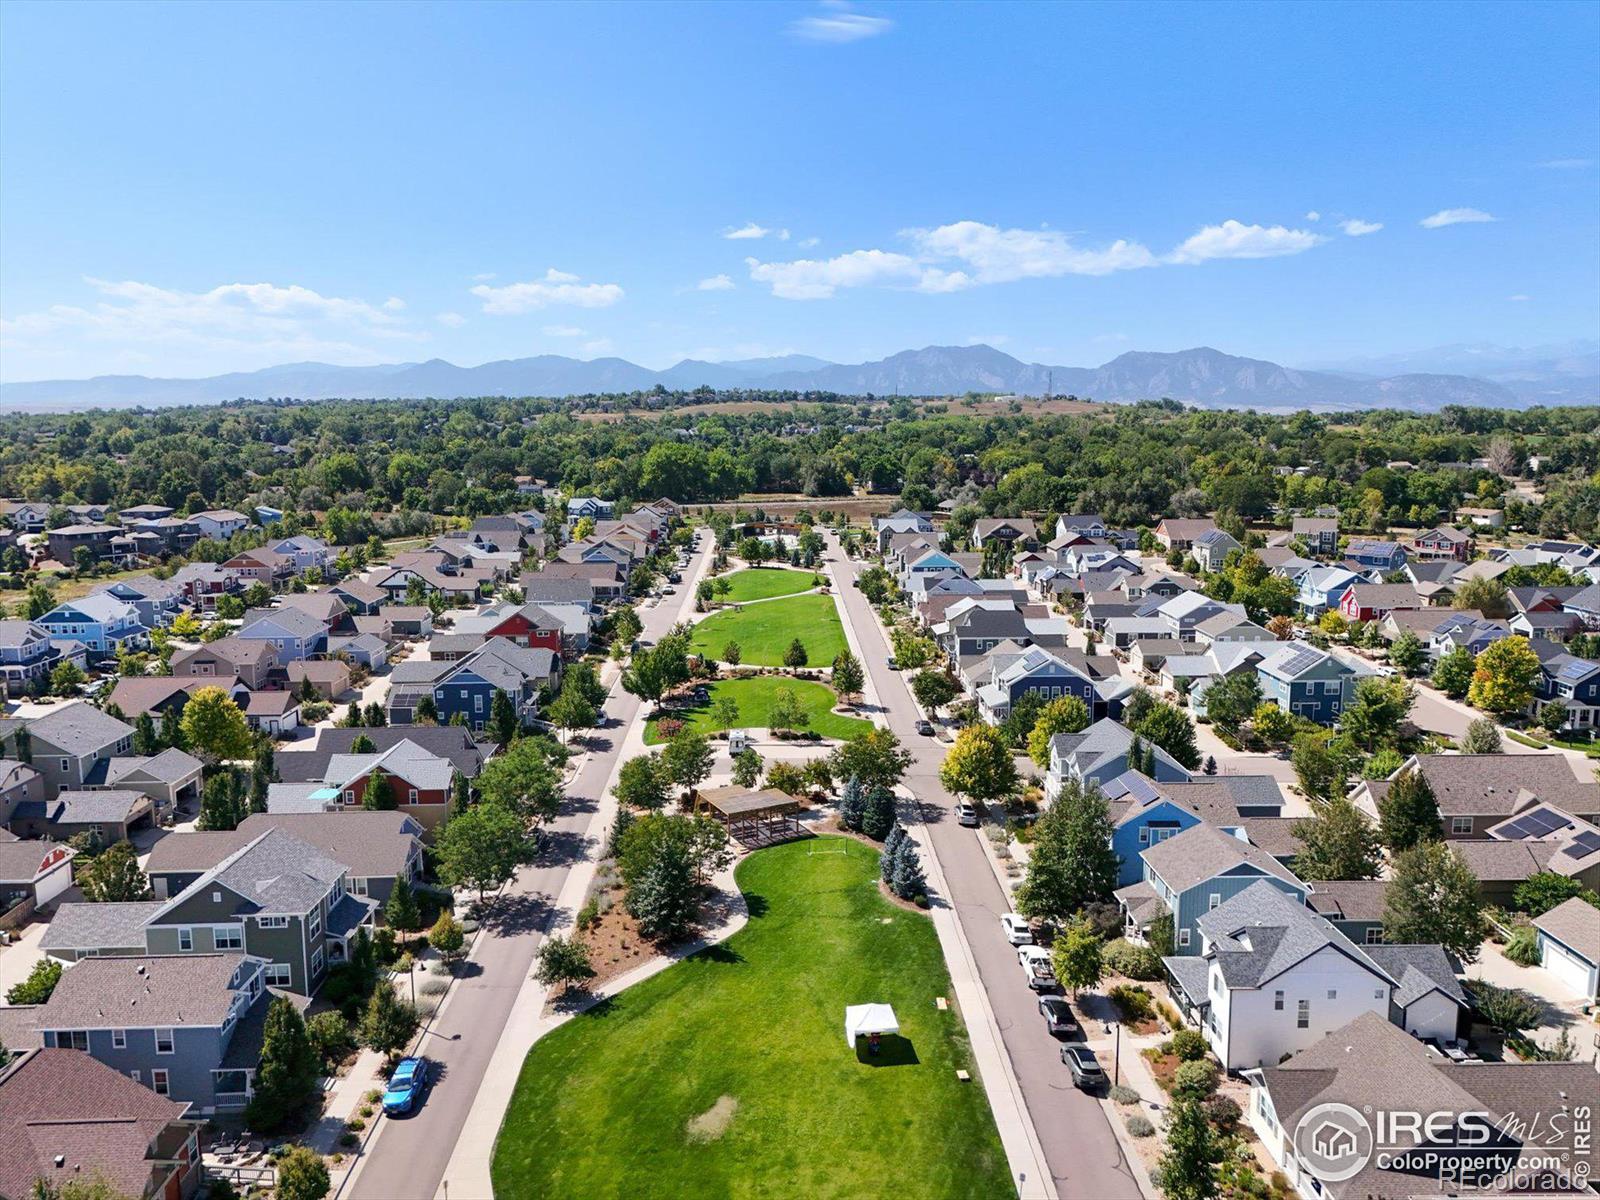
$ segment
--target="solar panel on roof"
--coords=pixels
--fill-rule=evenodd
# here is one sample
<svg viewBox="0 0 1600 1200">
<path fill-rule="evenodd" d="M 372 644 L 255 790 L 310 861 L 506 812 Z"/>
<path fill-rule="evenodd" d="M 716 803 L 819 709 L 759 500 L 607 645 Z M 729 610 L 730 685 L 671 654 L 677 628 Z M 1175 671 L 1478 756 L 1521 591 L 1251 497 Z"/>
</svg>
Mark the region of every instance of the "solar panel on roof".
<svg viewBox="0 0 1600 1200">
<path fill-rule="evenodd" d="M 1594 668 L 1594 664 L 1582 660 L 1564 664 L 1559 674 L 1564 678 L 1576 679 L 1585 675 Z"/>
<path fill-rule="evenodd" d="M 1568 851 L 1571 857 L 1581 859 L 1600 850 L 1600 834 L 1587 831 L 1575 837 Z"/>
<path fill-rule="evenodd" d="M 1321 660 L 1321 651 L 1308 648 L 1295 651 L 1283 662 L 1282 669 L 1287 673 L 1293 675 L 1311 667 Z"/>
</svg>

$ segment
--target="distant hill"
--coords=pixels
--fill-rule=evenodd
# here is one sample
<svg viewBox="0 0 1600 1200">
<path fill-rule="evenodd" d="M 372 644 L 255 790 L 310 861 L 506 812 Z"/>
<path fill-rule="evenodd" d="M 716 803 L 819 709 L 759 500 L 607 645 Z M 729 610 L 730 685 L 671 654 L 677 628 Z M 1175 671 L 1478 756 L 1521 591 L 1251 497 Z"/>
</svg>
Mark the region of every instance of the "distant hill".
<svg viewBox="0 0 1600 1200">
<path fill-rule="evenodd" d="M 0 386 L 0 405 L 27 410 L 203 404 L 242 398 L 285 397 L 299 399 L 455 398 L 488 395 L 561 396 L 667 388 L 761 389 L 929 397 L 992 391 L 1026 396 L 1067 395 L 1113 403 L 1168 398 L 1205 407 L 1351 409 L 1382 406 L 1429 412 L 1450 404 L 1509 408 L 1529 403 L 1571 404 L 1600 402 L 1600 355 L 1580 352 L 1546 362 L 1489 360 L 1494 376 L 1413 369 L 1387 373 L 1342 369 L 1300 370 L 1202 347 L 1170 353 L 1132 351 L 1095 368 L 1028 364 L 985 344 L 908 350 L 874 362 L 844 366 L 802 355 L 715 363 L 685 360 L 659 372 L 618 358 L 580 360 L 551 354 L 461 367 L 439 359 L 361 368 L 303 363 L 200 379 L 160 379 L 137 376 L 104 376 L 88 380 L 15 383 Z"/>
</svg>

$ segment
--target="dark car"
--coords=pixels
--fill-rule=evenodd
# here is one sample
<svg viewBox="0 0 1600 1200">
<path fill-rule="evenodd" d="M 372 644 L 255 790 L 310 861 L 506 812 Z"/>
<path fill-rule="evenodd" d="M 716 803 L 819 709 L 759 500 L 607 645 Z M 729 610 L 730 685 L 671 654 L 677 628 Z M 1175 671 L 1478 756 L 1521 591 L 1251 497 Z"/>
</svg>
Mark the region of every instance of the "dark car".
<svg viewBox="0 0 1600 1200">
<path fill-rule="evenodd" d="M 1047 995 L 1039 998 L 1038 1007 L 1046 1022 L 1048 1031 L 1055 1037 L 1070 1037 L 1078 1035 L 1081 1031 L 1068 1002 L 1063 996 Z"/>
<path fill-rule="evenodd" d="M 1088 1047 L 1080 1045 L 1066 1045 L 1061 1048 L 1060 1053 L 1061 1060 L 1068 1066 L 1074 1086 L 1086 1092 L 1098 1091 L 1106 1086 L 1107 1078 L 1096 1057 Z"/>
<path fill-rule="evenodd" d="M 934 727 L 928 720 L 918 720 L 915 727 L 917 734 L 925 736 L 933 736 L 935 732 Z"/>
</svg>

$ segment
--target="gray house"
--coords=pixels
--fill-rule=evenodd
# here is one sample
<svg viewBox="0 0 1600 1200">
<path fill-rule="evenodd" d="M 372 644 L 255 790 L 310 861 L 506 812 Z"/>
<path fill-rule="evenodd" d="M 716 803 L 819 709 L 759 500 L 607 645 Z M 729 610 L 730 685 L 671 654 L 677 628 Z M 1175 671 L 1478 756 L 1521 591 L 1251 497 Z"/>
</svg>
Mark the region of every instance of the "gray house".
<svg viewBox="0 0 1600 1200">
<path fill-rule="evenodd" d="M 63 706 L 27 723 L 31 741 L 32 764 L 44 774 L 46 795 L 53 799 L 61 790 L 76 789 L 88 785 L 97 767 L 117 756 L 130 754 L 134 729 L 83 701 Z"/>
</svg>

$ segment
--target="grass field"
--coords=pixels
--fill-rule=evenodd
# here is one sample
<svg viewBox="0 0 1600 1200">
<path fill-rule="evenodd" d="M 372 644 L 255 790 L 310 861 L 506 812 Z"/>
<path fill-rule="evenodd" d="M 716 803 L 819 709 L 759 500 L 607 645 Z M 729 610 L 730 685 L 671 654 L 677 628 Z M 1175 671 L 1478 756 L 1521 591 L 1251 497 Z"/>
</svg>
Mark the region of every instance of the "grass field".
<svg viewBox="0 0 1600 1200">
<path fill-rule="evenodd" d="M 717 598 L 723 602 L 738 603 L 789 595 L 810 590 L 819 578 L 812 571 L 770 567 L 754 567 L 740 570 L 724 576 L 730 586 L 730 592 Z"/>
<path fill-rule="evenodd" d="M 824 684 L 778 676 L 757 676 L 748 678 L 716 681 L 710 685 L 710 700 L 706 705 L 673 710 L 673 715 L 685 720 L 695 732 L 706 734 L 730 728 L 767 729 L 775 692 L 781 687 L 788 687 L 811 718 L 806 728 L 828 738 L 850 739 L 873 728 L 871 721 L 841 715 L 831 711 L 838 696 Z M 739 705 L 739 719 L 732 727 L 714 719 L 712 708 L 723 696 L 731 696 Z M 659 744 L 655 720 L 647 723 L 645 739 L 648 744 Z"/>
<path fill-rule="evenodd" d="M 809 667 L 826 667 L 846 646 L 844 634 L 832 596 L 818 594 L 793 596 L 715 613 L 693 627 L 692 648 L 722 661 L 724 648 L 731 639 L 740 643 L 742 664 L 780 667 L 791 641 L 798 636 L 807 650 Z"/>
<path fill-rule="evenodd" d="M 499 1199 L 662 1196 L 746 1200 L 896 1196 L 929 1200 L 1014 1194 L 982 1085 L 956 1081 L 957 1068 L 973 1069 L 963 1027 L 955 1010 L 938 1011 L 934 998 L 951 994 L 948 977 L 929 918 L 890 906 L 877 892 L 875 850 L 850 839 L 813 839 L 759 851 L 738 867 L 737 879 L 750 904 L 751 920 L 738 934 L 559 1027 L 535 1045 L 525 1062 L 494 1151 L 493 1184 Z M 844 1006 L 871 1002 L 893 1004 L 905 1041 L 887 1038 L 880 1058 L 862 1062 L 843 1039 Z"/>
</svg>

